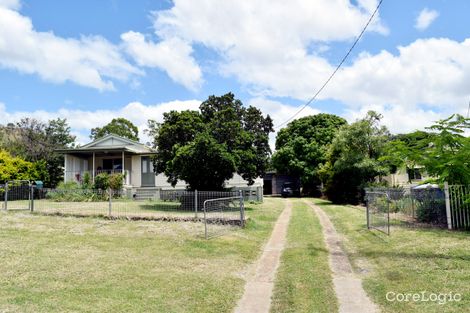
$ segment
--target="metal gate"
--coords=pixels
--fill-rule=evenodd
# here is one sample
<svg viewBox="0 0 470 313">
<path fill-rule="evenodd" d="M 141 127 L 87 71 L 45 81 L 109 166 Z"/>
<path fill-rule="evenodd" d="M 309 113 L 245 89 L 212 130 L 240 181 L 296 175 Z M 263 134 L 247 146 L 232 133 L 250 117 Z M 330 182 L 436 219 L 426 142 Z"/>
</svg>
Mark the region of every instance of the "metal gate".
<svg viewBox="0 0 470 313">
<path fill-rule="evenodd" d="M 381 192 L 367 191 L 366 194 L 366 203 L 367 225 L 368 229 L 372 228 L 380 231 L 390 236 L 390 202 L 389 195 L 385 192 Z"/>
<path fill-rule="evenodd" d="M 3 210 L 32 210 L 32 186 L 29 180 L 13 180 L 6 183 L 4 189 L 4 197 Z"/>
</svg>

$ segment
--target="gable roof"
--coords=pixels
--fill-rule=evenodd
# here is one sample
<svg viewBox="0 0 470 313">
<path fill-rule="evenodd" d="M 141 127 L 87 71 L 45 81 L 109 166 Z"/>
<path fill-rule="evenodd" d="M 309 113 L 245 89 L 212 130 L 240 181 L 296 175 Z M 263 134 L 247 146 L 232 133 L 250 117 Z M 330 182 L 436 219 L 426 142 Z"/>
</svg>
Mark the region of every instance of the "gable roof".
<svg viewBox="0 0 470 313">
<path fill-rule="evenodd" d="M 155 150 L 139 142 L 126 138 L 113 134 L 109 134 L 105 136 L 80 147 L 67 149 L 59 149 L 55 151 L 63 153 L 84 152 L 114 151 L 125 151 L 137 154 L 152 154 L 156 152 Z"/>
</svg>

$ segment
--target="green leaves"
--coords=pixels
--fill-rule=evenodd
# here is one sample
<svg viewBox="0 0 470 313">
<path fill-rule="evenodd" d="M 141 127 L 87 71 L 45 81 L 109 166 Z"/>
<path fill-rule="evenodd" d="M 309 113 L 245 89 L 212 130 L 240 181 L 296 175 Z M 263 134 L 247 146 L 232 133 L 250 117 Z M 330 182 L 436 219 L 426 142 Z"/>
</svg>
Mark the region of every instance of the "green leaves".
<svg viewBox="0 0 470 313">
<path fill-rule="evenodd" d="M 266 169 L 271 151 L 269 147 L 268 136 L 273 129 L 272 121 L 269 116 L 264 117 L 259 109 L 252 107 L 244 108 L 240 100 L 236 99 L 232 93 L 228 93 L 219 97 L 211 96 L 201 104 L 200 111 L 172 111 L 164 114 L 164 121 L 160 124 L 150 120 L 148 133 L 154 137 L 154 147 L 158 150 L 154 160 L 154 167 L 157 173 L 165 173 L 170 183 L 174 185 L 180 180 L 185 180 L 192 189 L 209 190 L 219 190 L 223 188 L 224 181 L 232 177 L 235 171 L 252 184 L 255 178 L 263 175 Z"/>
<path fill-rule="evenodd" d="M 101 138 L 109 134 L 114 134 L 126 138 L 136 141 L 139 141 L 138 132 L 138 128 L 133 123 L 128 120 L 124 118 L 114 118 L 111 122 L 104 126 L 100 128 L 101 127 L 92 128 L 91 131 L 90 138 L 94 140 Z"/>
<path fill-rule="evenodd" d="M 335 115 L 325 114 L 317 114 L 317 115 L 305 117 L 292 121 L 287 127 L 280 130 L 276 139 L 276 151 L 272 158 L 272 162 L 273 166 L 278 172 L 301 177 L 304 188 L 312 187 L 320 182 L 318 171 L 321 165 L 326 162 L 328 148 L 340 127 L 347 123 L 344 119 Z"/>
</svg>

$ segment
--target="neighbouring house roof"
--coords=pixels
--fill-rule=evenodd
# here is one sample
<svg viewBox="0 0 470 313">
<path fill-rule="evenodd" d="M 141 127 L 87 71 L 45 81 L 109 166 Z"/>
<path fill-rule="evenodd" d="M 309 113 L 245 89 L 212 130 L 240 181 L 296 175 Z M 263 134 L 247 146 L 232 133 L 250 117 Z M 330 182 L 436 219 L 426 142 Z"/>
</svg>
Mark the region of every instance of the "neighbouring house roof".
<svg viewBox="0 0 470 313">
<path fill-rule="evenodd" d="M 113 134 L 110 134 L 105 136 L 80 147 L 64 149 L 58 149 L 54 151 L 66 154 L 74 154 L 98 152 L 118 152 L 123 151 L 135 154 L 153 154 L 157 152 L 154 149 L 136 141 L 121 137 Z"/>
</svg>

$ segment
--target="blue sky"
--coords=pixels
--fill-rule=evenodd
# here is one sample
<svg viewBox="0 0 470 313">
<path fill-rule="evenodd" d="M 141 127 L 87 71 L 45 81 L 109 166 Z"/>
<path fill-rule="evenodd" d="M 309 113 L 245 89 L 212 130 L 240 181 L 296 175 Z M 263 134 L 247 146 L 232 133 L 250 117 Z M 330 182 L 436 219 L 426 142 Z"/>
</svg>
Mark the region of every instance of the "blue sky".
<svg viewBox="0 0 470 313">
<path fill-rule="evenodd" d="M 199 103 L 212 94 L 218 95 L 231 91 L 247 105 L 255 105 L 273 117 L 276 126 L 290 117 L 315 93 L 344 55 L 377 5 L 378 0 L 297 0 L 289 1 L 261 0 L 257 1 L 207 0 L 152 1 L 148 0 L 56 1 L 0 0 L 0 125 L 28 116 L 45 120 L 58 117 L 67 118 L 80 142 L 87 142 L 90 128 L 106 124 L 114 117 L 122 116 L 131 119 L 143 132 L 147 118 L 161 120 L 163 112 L 170 110 L 196 109 Z M 454 113 L 466 114 L 470 93 L 470 21 L 466 15 L 470 10 L 470 1 L 418 0 L 384 0 L 379 12 L 343 68 L 316 101 L 299 116 L 321 112 L 338 114 L 352 121 L 363 116 L 370 108 L 384 114 L 383 123 L 395 133 L 421 129 L 436 120 Z M 142 141 L 149 140 L 142 134 Z"/>
</svg>

